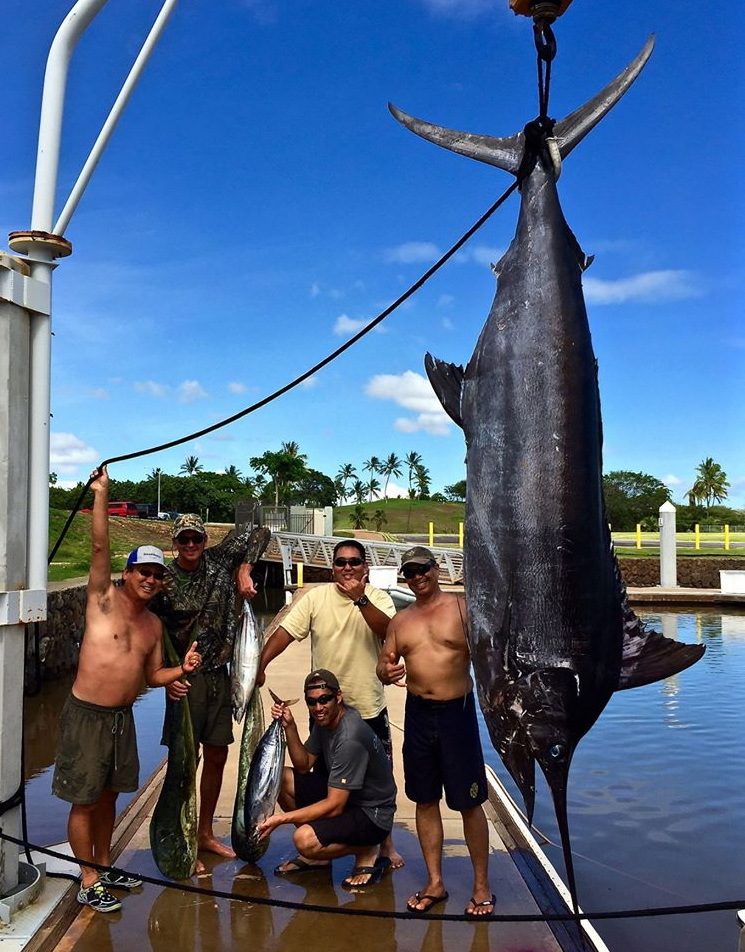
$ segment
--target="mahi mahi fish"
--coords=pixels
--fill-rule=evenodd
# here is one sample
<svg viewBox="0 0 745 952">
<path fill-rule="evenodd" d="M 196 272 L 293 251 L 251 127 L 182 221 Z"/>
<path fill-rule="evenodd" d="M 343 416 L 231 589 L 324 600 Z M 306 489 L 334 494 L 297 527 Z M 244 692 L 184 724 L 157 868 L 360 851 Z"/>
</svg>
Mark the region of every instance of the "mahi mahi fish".
<svg viewBox="0 0 745 952">
<path fill-rule="evenodd" d="M 241 844 L 241 858 L 248 862 L 255 862 L 266 852 L 269 837 L 259 840 L 257 832 L 258 825 L 273 814 L 279 793 L 286 751 L 286 738 L 282 721 L 279 717 L 273 721 L 260 740 L 252 759 L 246 783 L 243 810 L 243 840 Z M 292 705 L 298 700 L 283 701 L 270 690 L 270 694 L 275 704 Z"/>
<path fill-rule="evenodd" d="M 681 671 L 700 658 L 703 647 L 679 644 L 645 629 L 630 609 L 612 546 L 602 491 L 602 430 L 596 365 L 582 291 L 581 271 L 589 264 L 564 218 L 556 189 L 557 165 L 627 91 L 649 58 L 654 43 L 651 37 L 635 60 L 600 93 L 550 129 L 533 122 L 520 134 L 504 139 L 450 130 L 412 117 L 391 106 L 392 114 L 407 128 L 435 144 L 515 174 L 520 182 L 521 202 L 516 236 L 495 270 L 499 279 L 495 299 L 470 361 L 465 368 L 425 356 L 426 373 L 446 412 L 463 428 L 467 447 L 467 491 L 464 572 L 471 651 L 480 703 L 492 742 L 522 793 L 531 822 L 535 796 L 535 761 L 540 765 L 552 794 L 574 908 L 577 903 L 567 818 L 567 786 L 570 763 L 579 739 L 591 728 L 615 690 L 649 683 Z"/>
<path fill-rule="evenodd" d="M 168 722 L 168 757 L 166 773 L 158 800 L 152 815 L 149 832 L 151 848 L 157 867 L 163 875 L 175 879 L 186 879 L 193 875 L 197 860 L 196 751 L 188 700 L 184 697 L 176 701 L 166 701 L 170 708 Z M 167 662 L 171 665 L 178 665 L 178 657 L 168 635 L 164 634 L 164 645 Z"/>
<path fill-rule="evenodd" d="M 243 718 L 248 704 L 254 690 L 262 644 L 261 630 L 250 602 L 244 598 L 240 630 L 234 643 L 231 667 L 231 701 L 233 716 L 238 724 Z"/>
</svg>

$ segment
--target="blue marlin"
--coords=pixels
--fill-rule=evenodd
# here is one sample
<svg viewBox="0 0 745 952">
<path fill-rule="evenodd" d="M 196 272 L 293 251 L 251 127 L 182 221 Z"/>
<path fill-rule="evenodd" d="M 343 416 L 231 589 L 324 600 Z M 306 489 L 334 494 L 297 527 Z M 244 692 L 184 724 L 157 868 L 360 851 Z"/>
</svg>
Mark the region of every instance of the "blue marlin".
<svg viewBox="0 0 745 952">
<path fill-rule="evenodd" d="M 571 760 L 579 740 L 592 727 L 615 690 L 641 685 L 669 676 L 696 662 L 704 648 L 679 644 L 645 628 L 631 611 L 613 550 L 602 491 L 602 428 L 596 364 L 582 290 L 582 272 L 589 263 L 564 218 L 555 185 L 561 161 L 631 87 L 653 50 L 651 37 L 635 60 L 602 91 L 561 122 L 532 122 L 520 133 L 507 139 L 459 132 L 416 119 L 390 105 L 393 115 L 407 128 L 437 145 L 513 173 L 520 183 L 521 203 L 516 236 L 495 269 L 498 279 L 496 299 L 466 368 L 425 356 L 425 368 L 444 409 L 464 431 L 467 448 L 467 481 L 464 570 L 470 644 L 479 700 L 493 744 L 523 795 L 529 822 L 534 812 L 536 760 L 544 773 L 553 798 L 573 903 L 577 905 L 567 817 L 567 784 Z"/>
</svg>

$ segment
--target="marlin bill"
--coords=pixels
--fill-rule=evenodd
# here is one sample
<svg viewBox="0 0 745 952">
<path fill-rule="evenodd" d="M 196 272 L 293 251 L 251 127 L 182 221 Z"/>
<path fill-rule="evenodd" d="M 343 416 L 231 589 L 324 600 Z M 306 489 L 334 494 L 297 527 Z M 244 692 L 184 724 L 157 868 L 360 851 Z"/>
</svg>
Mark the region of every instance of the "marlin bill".
<svg viewBox="0 0 745 952">
<path fill-rule="evenodd" d="M 536 120 L 512 138 L 498 138 L 450 130 L 412 117 L 390 106 L 394 116 L 408 129 L 442 147 L 507 171 L 518 177 L 521 199 L 516 236 L 495 269 L 498 280 L 496 298 L 466 368 L 425 356 L 425 368 L 446 413 L 464 430 L 467 448 L 467 486 L 464 569 L 470 645 L 480 702 L 493 744 L 522 793 L 530 820 L 534 810 L 536 760 L 544 773 L 553 797 L 572 897 L 577 908 L 567 817 L 567 783 L 572 756 L 580 739 L 592 727 L 614 691 L 646 684 L 678 673 L 702 657 L 704 647 L 679 644 L 645 629 L 630 609 L 611 541 L 602 491 L 602 428 L 596 364 L 582 290 L 582 273 L 589 263 L 562 214 L 556 184 L 561 161 L 622 97 L 640 73 L 654 48 L 651 37 L 635 60 L 602 91 L 562 121 Z"/>
</svg>

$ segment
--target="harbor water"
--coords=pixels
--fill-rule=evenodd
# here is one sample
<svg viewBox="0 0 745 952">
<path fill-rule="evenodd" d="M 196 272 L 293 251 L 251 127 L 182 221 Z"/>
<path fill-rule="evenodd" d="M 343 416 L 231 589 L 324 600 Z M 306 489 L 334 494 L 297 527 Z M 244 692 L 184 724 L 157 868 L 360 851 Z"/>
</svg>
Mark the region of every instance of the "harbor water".
<svg viewBox="0 0 745 952">
<path fill-rule="evenodd" d="M 702 661 L 673 679 L 615 695 L 595 726 L 579 745 L 570 773 L 569 815 L 580 901 L 587 912 L 736 900 L 745 900 L 745 853 L 741 847 L 745 817 L 745 789 L 742 782 L 743 714 L 745 707 L 745 611 L 640 612 L 647 623 L 678 639 L 708 646 Z M 26 700 L 26 787 L 29 836 L 34 843 L 49 844 L 66 839 L 67 806 L 50 795 L 51 774 L 57 717 L 70 683 L 47 684 L 39 697 Z M 613 952 L 651 952 L 669 948 L 681 952 L 734 952 L 738 944 L 734 911 L 696 915 L 598 921 L 596 926 Z M 163 691 L 144 692 L 135 705 L 143 782 L 165 754 L 159 745 L 163 706 Z M 550 796 L 541 778 L 537 791 L 535 825 L 552 843 L 559 843 Z M 483 730 L 485 756 L 520 803 L 520 799 Z M 255 607 L 269 619 L 277 609 L 276 592 L 260 593 Z M 560 848 L 549 845 L 545 849 L 558 870 L 563 870 Z"/>
</svg>

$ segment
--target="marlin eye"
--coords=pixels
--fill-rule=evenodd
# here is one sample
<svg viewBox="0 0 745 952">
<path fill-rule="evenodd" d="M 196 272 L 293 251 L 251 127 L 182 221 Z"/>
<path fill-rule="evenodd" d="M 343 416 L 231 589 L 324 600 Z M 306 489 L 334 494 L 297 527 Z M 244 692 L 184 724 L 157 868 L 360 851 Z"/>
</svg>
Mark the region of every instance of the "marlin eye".
<svg viewBox="0 0 745 952">
<path fill-rule="evenodd" d="M 565 749 L 563 745 L 555 744 L 550 747 L 549 751 L 549 755 L 554 759 L 558 759 L 564 755 Z"/>
</svg>

